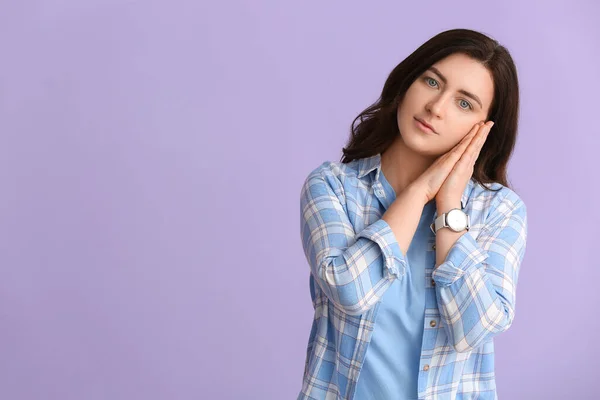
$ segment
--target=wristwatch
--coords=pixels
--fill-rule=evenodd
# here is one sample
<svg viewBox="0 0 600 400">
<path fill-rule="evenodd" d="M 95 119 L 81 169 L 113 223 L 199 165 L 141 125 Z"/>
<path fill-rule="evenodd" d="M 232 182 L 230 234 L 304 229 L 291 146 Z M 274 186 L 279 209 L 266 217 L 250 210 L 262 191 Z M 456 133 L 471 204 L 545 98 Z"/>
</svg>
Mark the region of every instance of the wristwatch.
<svg viewBox="0 0 600 400">
<path fill-rule="evenodd" d="M 437 217 L 435 221 L 429 226 L 435 235 L 440 229 L 447 227 L 456 232 L 462 231 L 466 229 L 468 231 L 470 227 L 470 219 L 469 215 L 465 213 L 462 209 L 455 208 Z"/>
</svg>

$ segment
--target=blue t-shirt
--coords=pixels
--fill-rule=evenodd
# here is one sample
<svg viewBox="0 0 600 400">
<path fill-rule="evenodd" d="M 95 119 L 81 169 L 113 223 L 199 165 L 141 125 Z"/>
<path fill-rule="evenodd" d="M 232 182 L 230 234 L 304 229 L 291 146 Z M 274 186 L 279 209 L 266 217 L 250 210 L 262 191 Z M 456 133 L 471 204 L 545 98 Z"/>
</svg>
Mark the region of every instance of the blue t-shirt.
<svg viewBox="0 0 600 400">
<path fill-rule="evenodd" d="M 425 266 L 434 263 L 435 252 L 427 251 L 435 237 L 429 227 L 436 208 L 435 200 L 425 204 L 418 227 L 407 252 L 408 267 L 403 278 L 395 280 L 382 297 L 371 340 L 367 348 L 364 362 L 357 383 L 355 400 L 381 399 L 392 400 L 413 400 L 418 398 L 418 379 L 424 327 L 426 283 Z M 385 192 L 386 210 L 396 197 L 396 193 L 380 170 L 380 179 Z"/>
</svg>

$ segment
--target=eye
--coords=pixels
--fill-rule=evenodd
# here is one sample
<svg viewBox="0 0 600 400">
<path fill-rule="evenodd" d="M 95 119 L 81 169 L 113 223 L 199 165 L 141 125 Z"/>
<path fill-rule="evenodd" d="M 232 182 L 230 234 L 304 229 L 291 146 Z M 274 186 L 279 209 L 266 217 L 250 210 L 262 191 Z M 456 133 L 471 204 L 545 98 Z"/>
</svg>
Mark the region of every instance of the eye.
<svg viewBox="0 0 600 400">
<path fill-rule="evenodd" d="M 435 84 L 436 85 L 437 85 L 437 81 L 434 79 L 430 77 L 425 77 L 424 79 L 428 86 L 432 87 L 436 87 L 429 84 L 430 82 L 434 82 Z"/>
<path fill-rule="evenodd" d="M 461 106 L 460 108 L 465 109 L 465 110 L 470 109 L 472 110 L 473 108 L 471 104 L 467 101 L 463 99 L 461 99 L 460 102 L 462 102 L 468 106 L 466 108 Z"/>
</svg>

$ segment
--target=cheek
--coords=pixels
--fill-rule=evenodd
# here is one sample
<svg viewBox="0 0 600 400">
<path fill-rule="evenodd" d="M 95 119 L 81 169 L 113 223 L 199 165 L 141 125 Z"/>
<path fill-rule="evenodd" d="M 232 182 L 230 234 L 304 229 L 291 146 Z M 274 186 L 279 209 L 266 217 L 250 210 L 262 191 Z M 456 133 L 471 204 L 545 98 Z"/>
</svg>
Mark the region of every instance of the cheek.
<svg viewBox="0 0 600 400">
<path fill-rule="evenodd" d="M 471 123 L 454 125 L 448 129 L 446 137 L 448 141 L 447 143 L 452 147 L 456 146 L 465 136 L 467 136 L 475 124 L 478 120 Z"/>
</svg>

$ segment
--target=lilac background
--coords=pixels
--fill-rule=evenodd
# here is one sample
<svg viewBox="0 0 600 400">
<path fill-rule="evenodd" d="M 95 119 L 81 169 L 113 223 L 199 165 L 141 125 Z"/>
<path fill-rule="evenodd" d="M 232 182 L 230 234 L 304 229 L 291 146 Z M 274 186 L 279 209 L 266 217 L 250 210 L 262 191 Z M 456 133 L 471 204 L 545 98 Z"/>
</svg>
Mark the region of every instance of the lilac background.
<svg viewBox="0 0 600 400">
<path fill-rule="evenodd" d="M 0 9 L 0 249 L 0 399 L 292 399 L 299 393 L 312 314 L 307 265 L 302 252 L 299 229 L 299 191 L 306 174 L 325 160 L 339 160 L 353 118 L 376 98 L 390 70 L 424 41 L 445 29 L 464 27 L 489 33 L 510 49 L 519 69 L 522 92 L 522 113 L 519 142 L 510 166 L 511 181 L 529 206 L 529 246 L 520 277 L 516 319 L 510 330 L 497 338 L 497 380 L 500 399 L 593 399 L 600 366 L 599 324 L 598 198 L 599 92 L 600 5 L 595 1 L 429 2 L 322 2 L 238 1 L 234 2 L 66 0 L 40 1 L 2 1 Z"/>
</svg>

